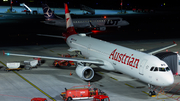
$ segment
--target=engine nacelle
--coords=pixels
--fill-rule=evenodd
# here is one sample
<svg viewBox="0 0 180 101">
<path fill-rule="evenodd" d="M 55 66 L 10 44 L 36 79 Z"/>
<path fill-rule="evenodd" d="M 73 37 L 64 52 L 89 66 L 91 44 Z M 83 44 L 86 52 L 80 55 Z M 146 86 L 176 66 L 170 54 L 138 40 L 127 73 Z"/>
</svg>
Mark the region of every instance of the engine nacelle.
<svg viewBox="0 0 180 101">
<path fill-rule="evenodd" d="M 106 30 L 106 27 L 104 26 L 100 27 L 96 27 L 94 28 L 95 30 L 104 31 Z"/>
<path fill-rule="evenodd" d="M 94 71 L 91 67 L 78 65 L 76 69 L 76 73 L 81 79 L 86 80 L 87 80 L 87 81 L 92 79 L 94 76 Z"/>
</svg>

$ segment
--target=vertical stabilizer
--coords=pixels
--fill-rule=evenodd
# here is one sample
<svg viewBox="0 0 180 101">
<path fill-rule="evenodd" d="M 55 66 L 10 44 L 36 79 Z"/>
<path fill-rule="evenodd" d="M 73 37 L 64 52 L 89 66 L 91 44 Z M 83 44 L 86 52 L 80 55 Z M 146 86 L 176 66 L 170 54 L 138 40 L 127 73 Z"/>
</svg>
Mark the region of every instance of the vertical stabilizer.
<svg viewBox="0 0 180 101">
<path fill-rule="evenodd" d="M 69 36 L 75 34 L 77 34 L 74 28 L 74 26 L 71 18 L 67 4 L 65 2 L 64 6 L 65 4 L 65 11 L 66 25 L 67 33 L 63 33 L 63 36 L 67 38 Z"/>
<path fill-rule="evenodd" d="M 52 20 L 59 19 L 63 19 L 63 18 L 56 16 L 54 13 L 47 4 L 42 4 L 42 5 L 44 16 L 46 19 L 44 20 Z"/>
</svg>

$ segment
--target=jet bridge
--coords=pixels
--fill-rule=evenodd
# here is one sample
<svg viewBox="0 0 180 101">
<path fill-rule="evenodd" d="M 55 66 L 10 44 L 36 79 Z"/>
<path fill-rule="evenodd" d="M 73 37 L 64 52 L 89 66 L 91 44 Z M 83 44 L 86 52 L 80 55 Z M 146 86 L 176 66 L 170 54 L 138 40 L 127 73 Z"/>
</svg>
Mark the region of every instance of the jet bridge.
<svg viewBox="0 0 180 101">
<path fill-rule="evenodd" d="M 80 5 L 80 10 L 83 10 L 83 13 L 85 14 L 92 13 L 90 14 L 95 14 L 95 10 L 91 8 L 84 5 Z M 85 11 L 86 11 L 86 12 L 85 13 Z"/>
<path fill-rule="evenodd" d="M 180 73 L 179 58 L 177 53 L 171 52 L 160 52 L 162 53 L 158 53 L 154 55 L 156 56 L 160 59 L 166 62 L 169 67 L 174 75 L 179 75 Z"/>
<path fill-rule="evenodd" d="M 26 14 L 37 14 L 37 10 L 32 10 L 24 3 L 22 3 L 19 5 L 27 10 L 25 10 L 21 12 L 26 12 Z"/>
</svg>

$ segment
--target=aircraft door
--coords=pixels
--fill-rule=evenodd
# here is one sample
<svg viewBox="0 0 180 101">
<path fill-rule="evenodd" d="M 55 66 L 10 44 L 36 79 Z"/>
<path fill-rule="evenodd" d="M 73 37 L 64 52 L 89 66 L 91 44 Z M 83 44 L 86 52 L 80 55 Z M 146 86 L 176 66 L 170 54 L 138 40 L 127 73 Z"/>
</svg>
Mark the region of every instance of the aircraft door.
<svg viewBox="0 0 180 101">
<path fill-rule="evenodd" d="M 140 75 L 144 75 L 144 71 L 145 65 L 147 61 L 145 58 L 140 64 L 139 69 L 139 73 Z"/>
</svg>

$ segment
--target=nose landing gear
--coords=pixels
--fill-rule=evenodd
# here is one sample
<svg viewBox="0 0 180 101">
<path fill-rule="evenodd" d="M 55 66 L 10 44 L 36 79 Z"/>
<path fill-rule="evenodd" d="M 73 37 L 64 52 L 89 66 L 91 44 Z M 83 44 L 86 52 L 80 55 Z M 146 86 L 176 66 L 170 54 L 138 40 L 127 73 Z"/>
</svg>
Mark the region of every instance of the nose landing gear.
<svg viewBox="0 0 180 101">
<path fill-rule="evenodd" d="M 152 97 L 156 97 L 157 94 L 155 90 L 154 92 L 154 86 L 150 84 L 148 84 L 149 89 L 150 87 L 149 96 Z"/>
</svg>

